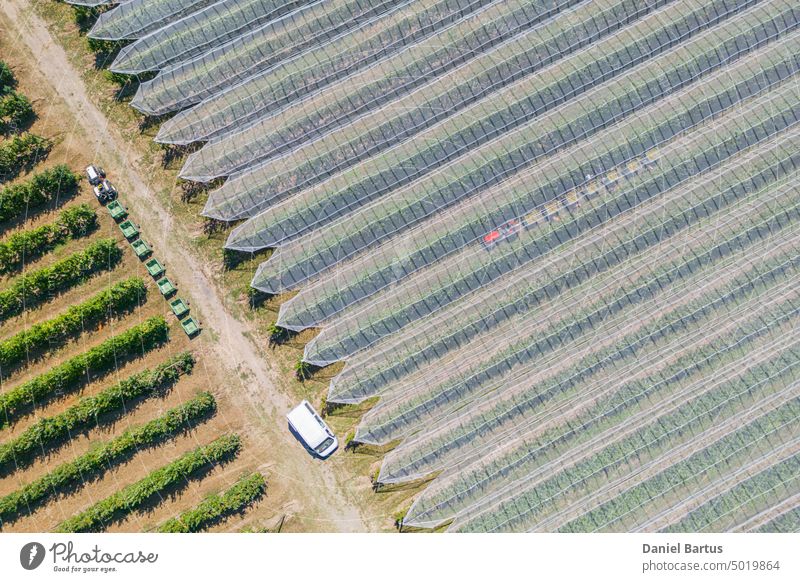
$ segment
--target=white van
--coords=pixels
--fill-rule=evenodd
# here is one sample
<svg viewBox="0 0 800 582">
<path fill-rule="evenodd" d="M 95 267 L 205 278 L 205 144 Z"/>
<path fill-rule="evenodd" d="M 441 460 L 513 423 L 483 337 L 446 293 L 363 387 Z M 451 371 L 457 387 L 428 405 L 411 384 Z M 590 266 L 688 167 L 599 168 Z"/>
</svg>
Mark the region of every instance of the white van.
<svg viewBox="0 0 800 582">
<path fill-rule="evenodd" d="M 338 440 L 330 429 L 313 408 L 308 401 L 304 400 L 286 415 L 291 428 L 302 440 L 306 446 L 312 450 L 321 458 L 325 458 L 331 455 L 338 446 Z"/>
</svg>

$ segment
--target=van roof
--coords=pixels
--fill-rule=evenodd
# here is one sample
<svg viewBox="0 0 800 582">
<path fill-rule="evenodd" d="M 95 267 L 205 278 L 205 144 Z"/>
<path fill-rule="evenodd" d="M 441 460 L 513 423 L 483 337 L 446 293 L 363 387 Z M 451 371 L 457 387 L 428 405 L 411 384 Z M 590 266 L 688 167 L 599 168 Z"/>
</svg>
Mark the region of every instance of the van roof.
<svg viewBox="0 0 800 582">
<path fill-rule="evenodd" d="M 313 448 L 317 446 L 330 436 L 317 419 L 316 414 L 310 404 L 305 400 L 287 414 L 287 417 L 292 426 L 306 442 L 309 446 Z"/>
</svg>

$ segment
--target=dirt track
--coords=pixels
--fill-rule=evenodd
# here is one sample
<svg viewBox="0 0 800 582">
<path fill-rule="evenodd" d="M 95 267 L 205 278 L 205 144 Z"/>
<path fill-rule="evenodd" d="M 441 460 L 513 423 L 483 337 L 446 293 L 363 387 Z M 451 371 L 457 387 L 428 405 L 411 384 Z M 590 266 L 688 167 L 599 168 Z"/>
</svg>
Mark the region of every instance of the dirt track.
<svg viewBox="0 0 800 582">
<path fill-rule="evenodd" d="M 331 465 L 312 460 L 288 432 L 284 415 L 292 404 L 291 398 L 277 388 L 274 369 L 262 358 L 248 336 L 255 336 L 250 325 L 235 318 L 223 299 L 226 295 L 217 285 L 212 275 L 212 265 L 208 265 L 192 252 L 188 234 L 175 227 L 170 210 L 155 193 L 161 185 L 149 184 L 147 174 L 138 170 L 144 166 L 140 154 L 108 121 L 91 99 L 78 71 L 72 66 L 66 53 L 53 39 L 45 24 L 23 0 L 4 0 L 0 8 L 15 25 L 17 41 L 26 45 L 37 60 L 36 65 L 50 82 L 55 93 L 68 104 L 81 130 L 91 137 L 85 148 L 87 161 L 94 159 L 102 163 L 112 176 L 138 220 L 146 227 L 147 237 L 153 244 L 183 291 L 189 290 L 193 308 L 198 312 L 205 331 L 198 343 L 207 366 L 219 365 L 222 373 L 211 376 L 225 378 L 229 383 L 225 388 L 236 397 L 244 415 L 258 415 L 258 426 L 253 429 L 263 450 L 249 450 L 244 453 L 261 457 L 259 462 L 269 466 L 268 478 L 278 481 L 288 490 L 296 503 L 291 504 L 296 517 L 303 525 L 303 529 L 330 531 L 366 531 L 370 529 L 359 509 L 343 491 Z"/>
</svg>

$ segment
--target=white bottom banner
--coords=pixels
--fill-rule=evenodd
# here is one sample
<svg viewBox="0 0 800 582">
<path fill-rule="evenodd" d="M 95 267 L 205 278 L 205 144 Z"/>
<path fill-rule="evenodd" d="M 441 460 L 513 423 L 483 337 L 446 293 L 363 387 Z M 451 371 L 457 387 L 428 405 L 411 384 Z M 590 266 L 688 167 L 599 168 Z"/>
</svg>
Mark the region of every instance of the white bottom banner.
<svg viewBox="0 0 800 582">
<path fill-rule="evenodd" d="M 0 581 L 85 579 L 117 581 L 168 580 L 266 580 L 338 582 L 368 579 L 390 582 L 396 580 L 446 580 L 494 582 L 500 580 L 698 580 L 737 580 L 800 581 L 800 535 L 796 534 L 596 534 L 388 535 L 372 534 L 95 534 L 66 535 L 46 534 L 0 534 Z"/>
</svg>

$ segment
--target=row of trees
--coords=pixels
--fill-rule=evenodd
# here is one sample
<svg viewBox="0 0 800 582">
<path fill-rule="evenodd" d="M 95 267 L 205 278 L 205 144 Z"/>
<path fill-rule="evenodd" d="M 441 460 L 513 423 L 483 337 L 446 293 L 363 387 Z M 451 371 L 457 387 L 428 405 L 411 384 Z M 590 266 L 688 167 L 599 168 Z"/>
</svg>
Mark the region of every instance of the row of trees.
<svg viewBox="0 0 800 582">
<path fill-rule="evenodd" d="M 33 109 L 29 99 L 15 90 L 17 81 L 9 66 L 4 62 L 0 60 L 0 130 L 5 132 L 10 131 L 15 131 L 26 121 L 32 118 L 33 114 Z"/>
<path fill-rule="evenodd" d="M 53 144 L 52 140 L 32 133 L 22 133 L 0 142 L 0 183 L 14 178 L 25 170 L 29 169 L 47 156 Z"/>
<path fill-rule="evenodd" d="M 1 60 L 0 61 L 0 94 L 5 94 L 13 90 L 17 86 L 17 81 L 13 73 L 8 64 Z"/>
<path fill-rule="evenodd" d="M 49 473 L 0 499 L 0 526 L 7 522 L 16 520 L 19 516 L 50 500 L 85 486 L 88 482 L 98 479 L 107 471 L 125 461 L 138 452 L 181 434 L 214 413 L 216 406 L 215 398 L 208 392 L 202 392 L 192 399 L 168 411 L 163 415 L 140 426 L 129 429 L 112 440 L 96 445 L 80 457 L 62 464 Z"/>
<path fill-rule="evenodd" d="M 138 306 L 146 298 L 147 288 L 141 278 L 134 277 L 118 283 L 82 303 L 70 306 L 66 312 L 52 319 L 34 325 L 0 342 L 0 371 L 23 362 L 33 351 L 45 348 L 52 349 L 65 343 L 68 338 L 77 334 L 113 315 L 118 315 Z"/>
<path fill-rule="evenodd" d="M 98 424 L 103 415 L 129 410 L 133 402 L 164 390 L 175 383 L 182 374 L 191 370 L 194 364 L 194 357 L 189 353 L 183 353 L 170 359 L 153 369 L 149 369 L 129 377 L 95 395 L 83 397 L 75 404 L 64 411 L 53 416 L 41 418 L 17 436 L 0 444 L 0 472 L 9 472 L 22 465 L 78 432 L 90 429 Z"/>
<path fill-rule="evenodd" d="M 0 274 L 5 274 L 17 270 L 23 266 L 24 262 L 33 260 L 51 251 L 58 245 L 68 240 L 85 236 L 97 228 L 97 217 L 95 211 L 86 204 L 81 204 L 62 211 L 55 221 L 38 227 L 16 232 L 0 243 Z"/>
<path fill-rule="evenodd" d="M 113 268 L 122 259 L 122 251 L 113 238 L 98 240 L 82 251 L 77 252 L 51 265 L 25 274 L 17 279 L 7 288 L 0 292 L 0 321 L 7 319 L 45 301 L 57 293 L 84 282 L 96 272 Z"/>
<path fill-rule="evenodd" d="M 4 95 L 0 96 L 0 129 L 5 132 L 16 131 L 32 118 L 34 113 L 32 105 L 29 99 L 16 91 L 12 91 Z"/>
<path fill-rule="evenodd" d="M 190 479 L 195 478 L 212 467 L 231 459 L 237 455 L 241 447 L 241 438 L 235 434 L 226 434 L 208 444 L 199 447 L 185 454 L 174 461 L 154 471 L 139 481 L 128 486 L 95 504 L 84 511 L 64 521 L 56 528 L 56 532 L 67 533 L 89 532 L 103 530 L 111 523 L 142 507 L 155 496 L 175 489 Z"/>
<path fill-rule="evenodd" d="M 266 481 L 263 475 L 258 472 L 244 477 L 222 494 L 213 494 L 207 497 L 197 506 L 165 522 L 157 528 L 157 532 L 168 533 L 190 533 L 202 531 L 228 516 L 244 510 L 260 498 L 266 490 Z"/>
<path fill-rule="evenodd" d="M 14 219 L 24 212 L 41 207 L 55 200 L 63 199 L 75 193 L 80 177 L 74 173 L 65 165 L 59 165 L 35 174 L 29 179 L 24 182 L 0 189 L 0 223 Z"/>
<path fill-rule="evenodd" d="M 4 428 L 15 421 L 27 410 L 62 394 L 76 390 L 89 378 L 93 378 L 109 371 L 119 364 L 121 360 L 145 353 L 163 344 L 168 339 L 168 326 L 163 316 L 155 316 L 138 325 L 131 328 L 120 334 L 109 339 L 81 354 L 51 368 L 46 372 L 12 389 L 0 394 L 0 429 Z"/>
</svg>

